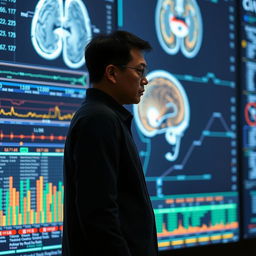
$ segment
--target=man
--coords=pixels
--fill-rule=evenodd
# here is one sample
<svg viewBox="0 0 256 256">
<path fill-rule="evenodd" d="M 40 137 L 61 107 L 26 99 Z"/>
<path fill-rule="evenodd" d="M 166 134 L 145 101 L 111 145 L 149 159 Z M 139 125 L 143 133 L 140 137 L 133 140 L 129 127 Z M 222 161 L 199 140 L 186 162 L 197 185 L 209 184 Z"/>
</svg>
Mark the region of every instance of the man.
<svg viewBox="0 0 256 256">
<path fill-rule="evenodd" d="M 148 82 L 145 76 L 146 64 L 143 53 L 151 48 L 149 43 L 126 31 L 117 31 L 109 35 L 101 35 L 94 38 L 87 46 L 85 54 L 86 63 L 93 88 L 87 89 L 85 101 L 75 115 L 71 123 L 66 142 L 64 158 L 64 184 L 65 188 L 64 209 L 63 256 L 94 256 L 98 255 L 123 256 L 154 256 L 158 254 L 155 222 L 154 215 L 147 189 L 141 164 L 131 132 L 131 126 L 132 114 L 121 105 L 126 104 L 138 104 L 144 91 L 144 87 Z"/>
</svg>

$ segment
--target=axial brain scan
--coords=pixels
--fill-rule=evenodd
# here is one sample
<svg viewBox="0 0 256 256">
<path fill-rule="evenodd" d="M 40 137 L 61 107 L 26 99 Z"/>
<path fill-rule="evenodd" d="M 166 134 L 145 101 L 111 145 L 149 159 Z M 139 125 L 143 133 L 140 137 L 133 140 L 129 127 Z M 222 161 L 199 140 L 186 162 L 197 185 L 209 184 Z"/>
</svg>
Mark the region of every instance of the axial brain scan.
<svg viewBox="0 0 256 256">
<path fill-rule="evenodd" d="M 37 53 L 42 57 L 49 60 L 53 60 L 63 53 L 63 59 L 66 65 L 70 68 L 80 68 L 85 63 L 84 58 L 84 48 L 92 35 L 90 21 L 88 13 L 84 3 L 80 0 L 66 0 L 64 7 L 63 0 L 40 0 L 36 6 L 31 28 L 31 33 L 32 43 Z"/>
<path fill-rule="evenodd" d="M 195 0 L 159 0 L 157 4 L 155 20 L 156 24 L 156 28 L 157 36 L 161 46 L 167 53 L 172 55 L 176 54 L 179 50 L 188 58 L 192 58 L 196 56 L 201 46 L 203 29 L 202 26 L 202 20 L 200 10 Z"/>
<path fill-rule="evenodd" d="M 165 154 L 166 159 L 173 162 L 177 157 L 179 153 L 180 142 L 183 135 L 189 124 L 190 114 L 189 104 L 187 96 L 180 82 L 169 73 L 165 71 L 158 70 L 150 73 L 147 77 L 148 81 L 147 89 L 141 99 L 140 104 L 134 105 L 134 115 L 136 123 L 139 129 L 145 136 L 150 137 L 165 133 L 165 138 L 168 143 L 174 148 Z"/>
</svg>

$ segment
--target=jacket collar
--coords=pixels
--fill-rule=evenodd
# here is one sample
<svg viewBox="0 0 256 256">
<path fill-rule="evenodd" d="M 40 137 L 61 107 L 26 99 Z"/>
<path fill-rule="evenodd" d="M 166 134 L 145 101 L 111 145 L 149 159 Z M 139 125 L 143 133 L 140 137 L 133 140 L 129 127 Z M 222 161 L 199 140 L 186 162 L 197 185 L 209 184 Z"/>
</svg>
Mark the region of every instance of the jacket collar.
<svg viewBox="0 0 256 256">
<path fill-rule="evenodd" d="M 127 125 L 131 126 L 131 122 L 133 118 L 133 116 L 126 108 L 121 105 L 116 101 L 109 95 L 99 89 L 94 88 L 90 88 L 86 90 L 86 97 L 84 103 L 92 101 L 98 101 L 108 106 L 115 112 L 116 112 L 123 122 L 124 121 Z"/>
</svg>

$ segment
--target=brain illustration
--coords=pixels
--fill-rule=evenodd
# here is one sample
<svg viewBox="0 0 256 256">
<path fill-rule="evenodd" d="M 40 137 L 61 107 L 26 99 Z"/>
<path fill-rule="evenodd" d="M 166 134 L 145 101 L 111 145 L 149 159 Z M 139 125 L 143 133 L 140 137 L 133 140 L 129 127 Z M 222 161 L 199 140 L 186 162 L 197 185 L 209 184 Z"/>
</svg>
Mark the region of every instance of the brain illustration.
<svg viewBox="0 0 256 256">
<path fill-rule="evenodd" d="M 40 0 L 37 4 L 32 22 L 31 31 L 31 37 L 34 48 L 39 55 L 45 59 L 52 60 L 58 57 L 62 53 L 65 64 L 71 68 L 79 68 L 85 63 L 84 58 L 84 48 L 90 39 L 92 35 L 89 16 L 85 6 L 81 0 L 66 0 L 64 7 L 63 0 Z"/>
<path fill-rule="evenodd" d="M 182 86 L 178 80 L 166 71 L 159 70 L 150 73 L 147 78 L 149 82 L 140 103 L 138 105 L 134 105 L 134 114 L 136 123 L 140 131 L 147 137 L 153 137 L 160 134 L 164 134 L 167 142 L 174 147 L 174 153 L 168 152 L 166 155 L 167 160 L 173 161 L 177 158 L 179 151 L 181 137 L 182 137 L 189 124 L 190 113 L 188 99 L 186 94 Z"/>
<path fill-rule="evenodd" d="M 155 16 L 157 36 L 162 47 L 168 54 L 174 55 L 180 50 L 187 58 L 191 58 L 195 57 L 200 49 L 202 41 L 202 32 L 203 34 L 202 20 L 200 10 L 195 0 L 158 0 L 156 11 L 156 18 Z"/>
</svg>

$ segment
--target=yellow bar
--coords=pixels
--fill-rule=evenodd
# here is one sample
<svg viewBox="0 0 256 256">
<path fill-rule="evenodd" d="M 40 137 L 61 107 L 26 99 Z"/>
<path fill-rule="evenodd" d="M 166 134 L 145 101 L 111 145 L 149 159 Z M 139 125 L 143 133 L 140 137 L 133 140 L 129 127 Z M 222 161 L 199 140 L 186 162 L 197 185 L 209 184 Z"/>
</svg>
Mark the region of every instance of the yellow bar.
<svg viewBox="0 0 256 256">
<path fill-rule="evenodd" d="M 13 212 L 12 217 L 12 221 L 13 221 L 12 225 L 17 225 L 16 220 L 16 211 L 15 207 L 16 199 L 16 188 L 13 188 L 12 191 L 12 198 L 13 196 L 12 201 L 12 214 Z"/>
<path fill-rule="evenodd" d="M 6 226 L 6 216 L 3 216 L 3 226 Z"/>
<path fill-rule="evenodd" d="M 42 218 L 41 216 L 41 222 L 44 223 L 45 223 L 45 214 L 42 210 L 41 214 Z"/>
<path fill-rule="evenodd" d="M 207 237 L 202 237 L 198 238 L 198 241 L 201 242 L 205 242 L 210 240 L 210 238 L 206 236 Z"/>
<path fill-rule="evenodd" d="M 234 234 L 232 233 L 228 234 L 224 234 L 222 235 L 223 239 L 232 238 L 234 237 Z"/>
<path fill-rule="evenodd" d="M 179 245 L 184 244 L 184 240 L 178 240 L 170 242 L 173 244 L 171 245 Z"/>
<path fill-rule="evenodd" d="M 191 243 L 195 243 L 197 239 L 195 238 L 187 238 L 189 239 L 185 239 L 185 242 L 186 244 Z"/>
<path fill-rule="evenodd" d="M 3 226 L 3 211 L 1 209 L 0 214 L 0 226 Z"/>
<path fill-rule="evenodd" d="M 170 246 L 170 242 L 162 242 L 158 243 L 159 248 L 160 247 L 163 247 Z"/>
<path fill-rule="evenodd" d="M 49 183 L 49 204 L 53 203 L 52 202 L 52 193 L 53 195 L 52 191 L 53 192 L 52 188 L 53 190 L 52 186 L 52 183 Z"/>
<path fill-rule="evenodd" d="M 221 235 L 214 235 L 216 236 L 211 236 L 211 240 L 220 240 L 221 239 Z"/>
<path fill-rule="evenodd" d="M 15 206 L 16 198 L 16 188 L 13 188 L 12 191 L 12 206 L 14 207 Z"/>
<path fill-rule="evenodd" d="M 21 225 L 22 223 L 22 214 L 20 212 L 18 215 L 18 224 Z"/>
<path fill-rule="evenodd" d="M 40 211 L 44 210 L 43 209 L 43 176 L 40 176 Z"/>
</svg>

